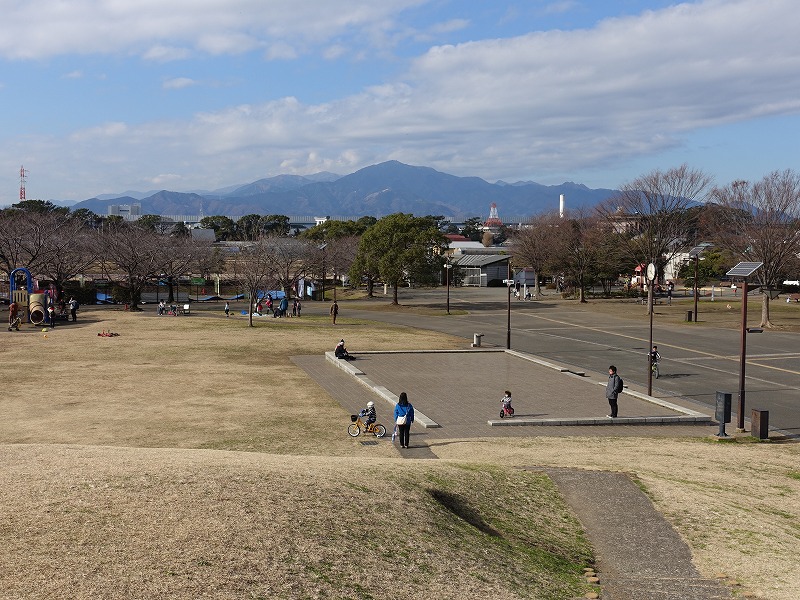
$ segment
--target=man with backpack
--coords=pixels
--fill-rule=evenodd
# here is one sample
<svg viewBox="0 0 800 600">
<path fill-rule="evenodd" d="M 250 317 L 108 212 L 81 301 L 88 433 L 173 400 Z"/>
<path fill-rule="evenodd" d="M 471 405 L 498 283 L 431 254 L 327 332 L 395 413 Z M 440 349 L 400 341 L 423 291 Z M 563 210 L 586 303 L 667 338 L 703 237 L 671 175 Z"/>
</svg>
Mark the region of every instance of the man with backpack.
<svg viewBox="0 0 800 600">
<path fill-rule="evenodd" d="M 618 394 L 622 392 L 623 388 L 623 381 L 617 374 L 617 369 L 613 364 L 608 368 L 609 376 L 606 391 L 606 397 L 611 408 L 611 414 L 606 416 L 610 418 L 616 418 L 618 413 L 618 407 L 617 402 Z"/>
</svg>

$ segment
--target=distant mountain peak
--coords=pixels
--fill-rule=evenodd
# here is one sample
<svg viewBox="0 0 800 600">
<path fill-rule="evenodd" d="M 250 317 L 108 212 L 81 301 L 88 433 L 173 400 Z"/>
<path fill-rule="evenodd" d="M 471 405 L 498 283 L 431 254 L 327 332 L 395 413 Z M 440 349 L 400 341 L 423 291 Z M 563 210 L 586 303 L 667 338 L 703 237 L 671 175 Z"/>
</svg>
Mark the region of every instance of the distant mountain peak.
<svg viewBox="0 0 800 600">
<path fill-rule="evenodd" d="M 307 176 L 284 174 L 209 193 L 182 193 L 163 190 L 136 198 L 131 191 L 126 197 L 110 198 L 106 196 L 83 201 L 74 205 L 73 209 L 87 208 L 99 214 L 107 214 L 108 204 L 127 204 L 134 198 L 142 204 L 142 214 L 198 216 L 202 210 L 203 215 L 222 215 L 237 217 L 248 214 L 281 214 L 295 216 L 323 214 L 352 217 L 369 216 L 379 217 L 398 212 L 442 215 L 457 221 L 472 217 L 486 217 L 493 202 L 504 217 L 520 218 L 558 209 L 559 194 L 565 194 L 568 208 L 593 206 L 611 196 L 614 190 L 593 190 L 582 184 L 568 182 L 555 186 L 545 186 L 531 181 L 509 184 L 503 181 L 492 183 L 478 177 L 463 177 L 444 173 L 430 167 L 408 165 L 394 159 L 366 167 L 343 177 L 325 171 Z"/>
</svg>

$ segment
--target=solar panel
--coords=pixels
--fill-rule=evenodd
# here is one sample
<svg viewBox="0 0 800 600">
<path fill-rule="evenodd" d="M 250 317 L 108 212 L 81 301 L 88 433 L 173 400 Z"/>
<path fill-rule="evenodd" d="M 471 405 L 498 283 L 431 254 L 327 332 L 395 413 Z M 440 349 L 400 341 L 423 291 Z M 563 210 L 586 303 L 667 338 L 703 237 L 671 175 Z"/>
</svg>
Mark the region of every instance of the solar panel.
<svg viewBox="0 0 800 600">
<path fill-rule="evenodd" d="M 762 266 L 763 266 L 763 262 L 740 262 L 725 274 L 728 276 L 735 277 L 748 277 Z"/>
</svg>

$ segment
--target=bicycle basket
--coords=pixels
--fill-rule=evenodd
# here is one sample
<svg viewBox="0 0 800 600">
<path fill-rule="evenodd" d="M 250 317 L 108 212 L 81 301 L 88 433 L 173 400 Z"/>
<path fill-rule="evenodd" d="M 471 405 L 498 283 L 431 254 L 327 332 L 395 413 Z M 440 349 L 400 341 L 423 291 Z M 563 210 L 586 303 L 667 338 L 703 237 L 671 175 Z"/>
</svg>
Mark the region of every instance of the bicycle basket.
<svg viewBox="0 0 800 600">
<path fill-rule="evenodd" d="M 358 418 L 358 415 L 351 415 L 351 422 L 356 422 Z"/>
</svg>

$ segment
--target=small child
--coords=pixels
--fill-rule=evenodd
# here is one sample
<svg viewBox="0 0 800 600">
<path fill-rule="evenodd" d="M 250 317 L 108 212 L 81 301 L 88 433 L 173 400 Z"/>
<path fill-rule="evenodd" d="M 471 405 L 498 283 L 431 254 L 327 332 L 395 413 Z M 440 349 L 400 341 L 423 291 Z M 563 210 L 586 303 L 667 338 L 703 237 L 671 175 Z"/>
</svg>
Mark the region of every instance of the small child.
<svg viewBox="0 0 800 600">
<path fill-rule="evenodd" d="M 512 396 L 510 391 L 506 390 L 504 396 L 501 400 L 501 404 L 502 408 L 501 415 L 509 416 L 513 416 L 514 412 L 512 405 Z"/>
<path fill-rule="evenodd" d="M 374 406 L 374 402 L 370 401 L 367 404 L 366 408 L 360 411 L 360 415 L 363 420 L 365 424 L 365 430 L 369 430 L 371 428 L 372 424 L 376 422 L 376 410 Z"/>
</svg>

